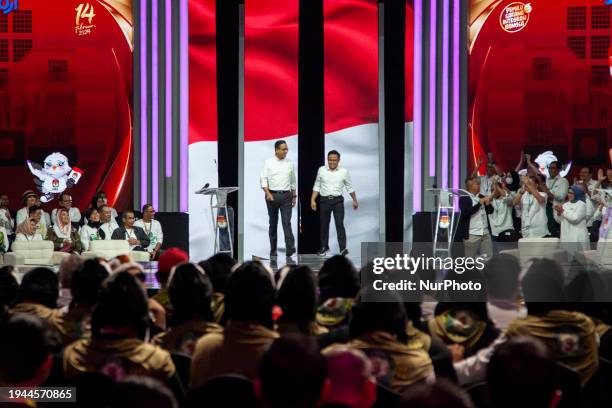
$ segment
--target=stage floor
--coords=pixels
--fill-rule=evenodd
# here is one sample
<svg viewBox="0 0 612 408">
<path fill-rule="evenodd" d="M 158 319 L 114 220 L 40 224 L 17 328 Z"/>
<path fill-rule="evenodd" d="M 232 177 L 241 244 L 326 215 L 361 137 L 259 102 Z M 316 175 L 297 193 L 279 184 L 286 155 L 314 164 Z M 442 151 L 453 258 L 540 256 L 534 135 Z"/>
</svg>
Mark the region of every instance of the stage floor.
<svg viewBox="0 0 612 408">
<path fill-rule="evenodd" d="M 274 273 L 286 265 L 305 265 L 311 268 L 314 272 L 318 272 L 321 268 L 324 262 L 335 254 L 330 255 L 325 257 L 321 257 L 316 254 L 299 254 L 289 258 L 279 255 L 275 261 L 268 259 L 254 256 L 249 260 L 259 260 L 265 265 L 271 268 Z M 356 269 L 360 269 L 361 266 L 360 257 L 349 254 L 347 258 L 352 262 Z"/>
</svg>

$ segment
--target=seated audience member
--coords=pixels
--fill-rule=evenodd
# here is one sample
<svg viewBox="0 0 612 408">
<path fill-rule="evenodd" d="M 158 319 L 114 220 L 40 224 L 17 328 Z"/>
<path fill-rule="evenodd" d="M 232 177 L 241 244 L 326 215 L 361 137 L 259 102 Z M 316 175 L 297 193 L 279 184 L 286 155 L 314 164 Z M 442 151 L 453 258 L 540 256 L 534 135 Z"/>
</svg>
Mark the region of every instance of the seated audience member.
<svg viewBox="0 0 612 408">
<path fill-rule="evenodd" d="M 257 375 L 257 369 L 261 357 L 278 335 L 273 329 L 272 312 L 275 294 L 272 276 L 261 263 L 254 261 L 243 264 L 229 277 L 225 303 L 228 322 L 222 333 L 212 333 L 204 336 L 198 340 L 192 360 L 190 389 L 196 388 L 212 378 L 224 374 L 239 374 L 254 379 Z"/>
<path fill-rule="evenodd" d="M 13 233 L 15 226 L 15 217 L 9 207 L 10 204 L 8 194 L 0 194 L 0 226 L 6 229 L 10 235 Z"/>
<path fill-rule="evenodd" d="M 122 213 L 123 225 L 112 232 L 112 240 L 127 240 L 130 246 L 130 250 L 135 251 L 145 251 L 149 244 L 149 239 L 142 228 L 135 226 L 134 227 L 135 217 L 133 210 L 128 210 Z"/>
<path fill-rule="evenodd" d="M 56 213 L 57 218 L 53 226 L 48 231 L 46 239 L 53 242 L 55 251 L 73 253 L 73 252 L 80 253 L 82 248 L 80 237 L 77 231 L 72 225 L 68 211 L 64 208 L 60 208 Z"/>
<path fill-rule="evenodd" d="M 2 316 L 2 309 L 12 307 L 17 298 L 19 286 L 15 277 L 13 274 L 16 268 L 13 266 L 8 265 L 6 266 L 0 267 L 0 316 Z"/>
<path fill-rule="evenodd" d="M 351 340 L 347 345 L 350 348 L 363 351 L 376 366 L 380 368 L 376 374 L 377 382 L 398 392 L 404 391 L 412 385 L 421 381 L 430 380 L 435 378 L 432 362 L 426 350 L 413 348 L 408 345 L 408 337 L 406 332 L 407 318 L 403 304 L 392 294 L 380 294 L 381 297 L 378 302 L 362 302 L 354 304 L 349 327 Z M 325 353 L 331 350 L 337 345 L 333 345 L 325 349 Z"/>
<path fill-rule="evenodd" d="M 157 260 L 160 252 L 163 241 L 163 233 L 161 225 L 158 221 L 154 219 L 155 211 L 151 204 L 145 204 L 142 209 L 142 219 L 135 221 L 134 225 L 143 229 L 150 241 L 146 251 L 150 253 L 152 260 Z"/>
<path fill-rule="evenodd" d="M 58 273 L 60 288 L 60 293 L 58 301 L 58 306 L 63 311 L 66 309 L 72 300 L 71 285 L 72 287 L 72 278 L 75 271 L 82 265 L 82 260 L 80 256 L 72 253 L 71 255 L 63 258 L 60 263 Z"/>
<path fill-rule="evenodd" d="M 481 186 L 478 178 L 472 177 L 465 180 L 466 189 L 469 193 L 469 196 L 462 196 L 459 201 L 459 205 L 461 213 L 457 230 L 462 240 L 466 257 L 475 257 L 479 255 L 490 257 L 493 253 L 489 221 L 488 215 L 493 213 L 493 208 L 491 205 L 491 196 L 484 196 L 480 194 Z"/>
<path fill-rule="evenodd" d="M 157 346 L 144 342 L 148 329 L 148 311 L 146 295 L 141 285 L 127 272 L 119 272 L 106 280 L 99 295 L 99 300 L 92 313 L 91 322 L 91 339 L 78 340 L 65 347 L 63 355 L 63 369 L 65 377 L 70 380 L 82 373 L 99 372 L 119 381 L 130 375 L 145 375 L 159 380 L 175 389 L 177 384 L 176 371 L 169 353 Z"/>
<path fill-rule="evenodd" d="M 159 381 L 148 377 L 130 376 L 116 385 L 114 396 L 108 407 L 111 408 L 179 408 L 177 400 L 173 394 L 164 384 Z"/>
<path fill-rule="evenodd" d="M 569 189 L 567 195 L 567 201 L 562 204 L 556 204 L 554 207 L 554 217 L 556 222 L 560 224 L 560 239 L 562 243 L 562 247 L 566 248 L 571 253 L 578 251 L 583 251 L 590 248 L 590 241 L 587 226 L 587 214 L 586 195 L 584 191 L 581 187 L 573 185 Z"/>
<path fill-rule="evenodd" d="M 104 205 L 100 207 L 99 206 L 98 211 L 100 218 L 101 225 L 99 229 L 104 233 L 103 240 L 112 240 L 112 234 L 115 230 L 119 228 L 119 226 L 112 215 L 111 208 L 105 205 Z"/>
<path fill-rule="evenodd" d="M 221 324 L 225 323 L 223 318 L 225 310 L 225 305 L 224 301 L 225 297 L 227 282 L 233 270 L 237 263 L 233 258 L 226 254 L 222 253 L 219 253 L 214 255 L 206 260 L 199 263 L 204 269 L 207 275 L 210 279 L 213 287 L 213 297 L 212 306 L 215 317 L 214 321 Z"/>
<path fill-rule="evenodd" d="M 308 336 L 317 336 L 328 331 L 316 322 L 317 296 L 315 278 L 311 269 L 307 266 L 287 266 L 281 269 L 281 274 L 278 283 L 277 304 L 282 310 L 282 314 L 277 321 L 277 330 L 281 336 L 292 333 Z"/>
<path fill-rule="evenodd" d="M 22 197 L 23 207 L 17 211 L 15 224 L 19 225 L 29 217 L 29 208 L 35 205 L 37 205 L 38 197 L 35 192 L 31 190 L 28 190 L 23 193 Z"/>
<path fill-rule="evenodd" d="M 72 299 L 69 306 L 64 314 L 62 320 L 64 343 L 66 344 L 79 339 L 91 337 L 91 316 L 92 310 L 98 301 L 103 282 L 109 276 L 109 272 L 106 267 L 102 265 L 98 259 L 88 259 L 80 264 L 74 273 L 71 280 L 71 287 Z"/>
<path fill-rule="evenodd" d="M 499 337 L 500 333 L 488 315 L 486 302 L 469 301 L 465 302 L 441 302 L 437 304 L 435 311 L 435 317 L 427 322 L 430 334 L 439 338 L 451 349 L 455 361 L 468 357 L 487 347 Z"/>
<path fill-rule="evenodd" d="M 0 226 L 0 254 L 2 254 L 8 252 L 9 248 L 9 238 L 8 240 L 9 233 L 5 228 Z"/>
<path fill-rule="evenodd" d="M 48 325 L 52 329 L 61 335 L 63 329 L 62 322 L 62 313 L 57 307 L 57 302 L 59 294 L 59 288 L 57 275 L 51 269 L 40 267 L 31 270 L 25 274 L 20 285 L 17 298 L 15 304 L 10 310 L 11 314 L 25 313 L 35 315 Z"/>
<path fill-rule="evenodd" d="M 465 391 L 448 381 L 444 380 L 440 380 L 433 384 L 429 385 L 425 384 L 420 384 L 415 386 L 402 395 L 398 408 L 475 408 L 469 396 Z"/>
<path fill-rule="evenodd" d="M 319 339 L 319 344 L 322 348 L 333 343 L 349 341 L 348 323 L 350 318 L 350 312 L 360 288 L 360 284 L 357 272 L 349 259 L 340 255 L 336 255 L 325 261 L 318 274 L 319 302 L 316 318 L 318 324 L 328 329 L 330 333 L 322 334 Z"/>
<path fill-rule="evenodd" d="M 519 276 L 521 268 L 517 258 L 511 255 L 505 254 L 501 254 L 495 256 L 486 263 L 483 271 L 485 277 L 488 293 L 487 308 L 489 316 L 497 328 L 503 332 L 513 320 L 523 318 L 527 316 L 526 309 L 519 302 L 518 298 L 519 292 Z"/>
<path fill-rule="evenodd" d="M 509 325 L 506 331 L 506 337 L 511 338 L 528 335 L 538 338 L 546 344 L 553 359 L 575 370 L 580 374 L 582 385 L 586 384 L 596 371 L 598 366 L 598 349 L 595 325 L 591 319 L 582 313 L 565 310 L 568 305 L 559 303 L 565 301 L 564 273 L 560 265 L 554 261 L 547 259 L 540 259 L 534 261 L 521 282 L 522 292 L 526 301 L 528 316 L 524 319 L 518 319 Z"/>
<path fill-rule="evenodd" d="M 30 241 L 35 240 L 43 240 L 47 233 L 45 225 L 41 223 L 42 211 L 39 206 L 33 206 L 29 207 L 29 217 L 24 220 L 23 222 L 19 223 L 16 229 L 16 240 Z"/>
<path fill-rule="evenodd" d="M 326 357 L 329 382 L 329 390 L 326 394 L 325 398 L 326 408 L 370 408 L 376 400 L 377 386 L 376 380 L 373 374 L 373 369 L 372 365 L 365 354 L 361 351 L 343 346 L 339 346 L 322 354 Z"/>
<path fill-rule="evenodd" d="M 217 333 L 222 331 L 222 327 L 212 322 L 214 317 L 211 307 L 212 291 L 212 285 L 200 266 L 190 263 L 183 263 L 175 268 L 168 286 L 168 290 L 172 307 L 172 314 L 169 322 L 170 330 L 160 334 L 154 338 L 153 342 L 172 353 L 177 353 L 192 357 L 196 343 L 199 338 L 209 333 Z"/>
<path fill-rule="evenodd" d="M 561 397 L 560 386 L 557 382 L 557 371 L 555 363 L 549 356 L 549 351 L 541 341 L 528 337 L 518 337 L 499 346 L 491 358 L 487 370 L 487 378 L 491 407 L 500 408 L 555 408 L 559 402 Z"/>
<path fill-rule="evenodd" d="M 91 201 L 91 208 L 95 208 L 99 210 L 101 206 L 108 206 L 109 209 L 111 213 L 111 217 L 114 222 L 117 219 L 118 215 L 117 211 L 113 208 L 108 205 L 107 194 L 103 191 L 99 191 L 99 192 L 95 194 Z"/>
<path fill-rule="evenodd" d="M 51 371 L 52 363 L 52 343 L 46 327 L 40 319 L 34 316 L 25 314 L 17 314 L 0 323 L 0 371 L 0 386 L 5 387 L 38 387 L 45 383 Z M 22 400 L 18 402 L 26 406 L 37 406 Z"/>
<path fill-rule="evenodd" d="M 81 227 L 79 233 L 83 252 L 84 251 L 89 251 L 89 246 L 91 241 L 104 240 L 107 234 L 101 229 L 102 225 L 99 213 L 96 209 L 89 208 L 85 211 L 84 215 L 88 222 Z"/>
<path fill-rule="evenodd" d="M 521 217 L 521 234 L 523 238 L 541 238 L 549 235 L 548 224 L 548 220 L 546 212 L 547 195 L 542 190 L 542 182 L 539 176 L 523 177 L 523 185 L 515 197 L 513 203 L 520 211 Z"/>
<path fill-rule="evenodd" d="M 326 361 L 314 342 L 307 338 L 293 337 L 285 337 L 276 340 L 262 357 L 259 368 L 258 385 L 263 406 L 270 408 L 316 408 L 325 397 L 329 388 L 329 383 L 327 379 L 327 366 Z"/>
<path fill-rule="evenodd" d="M 178 265 L 189 261 L 189 257 L 187 253 L 178 248 L 169 248 L 161 254 L 158 260 L 158 269 L 156 273 L 156 278 L 160 286 L 160 289 L 157 294 L 153 296 L 153 299 L 163 306 L 167 313 L 171 313 L 172 307 L 169 296 L 168 289 L 168 281 L 172 268 Z M 209 273 L 205 270 L 207 274 Z"/>
<path fill-rule="evenodd" d="M 72 206 L 72 196 L 66 192 L 63 192 L 59 197 L 59 208 L 64 208 L 69 212 L 70 220 L 77 229 L 81 221 L 81 214 L 78 208 Z M 53 209 L 51 213 L 51 218 L 55 224 L 56 221 L 56 214 L 58 209 Z"/>
</svg>

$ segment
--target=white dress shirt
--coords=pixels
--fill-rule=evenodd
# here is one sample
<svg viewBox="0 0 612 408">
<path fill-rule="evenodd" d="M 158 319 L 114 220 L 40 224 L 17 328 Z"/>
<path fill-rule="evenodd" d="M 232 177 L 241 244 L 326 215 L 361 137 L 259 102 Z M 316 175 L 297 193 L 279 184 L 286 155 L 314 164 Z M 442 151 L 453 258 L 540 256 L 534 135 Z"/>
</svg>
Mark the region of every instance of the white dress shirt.
<svg viewBox="0 0 612 408">
<path fill-rule="evenodd" d="M 81 214 L 79 209 L 75 207 L 70 207 L 69 212 L 70 217 L 71 221 L 75 223 L 80 222 L 81 218 Z M 51 214 L 51 218 L 53 222 L 53 224 L 56 219 L 57 209 L 53 209 Z"/>
<path fill-rule="evenodd" d="M 8 214 L 8 210 L 3 208 L 1 209 L 0 210 L 0 227 L 4 228 L 10 233 L 14 230 L 15 226 L 15 219 L 12 217 L 9 219 L 7 215 Z"/>
<path fill-rule="evenodd" d="M 569 187 L 569 183 L 567 179 L 558 175 L 553 178 L 549 177 L 546 181 L 546 185 L 551 192 L 554 196 L 553 200 L 554 204 L 561 204 L 566 201 L 567 196 Z"/>
<path fill-rule="evenodd" d="M 313 191 L 318 192 L 320 195 L 325 197 L 330 196 L 342 196 L 343 188 L 346 188 L 347 192 L 350 194 L 354 192 L 350 175 L 346 168 L 338 167 L 334 170 L 332 170 L 327 166 L 321 166 L 318 170 L 313 189 Z"/>
<path fill-rule="evenodd" d="M 496 237 L 503 232 L 514 228 L 512 216 L 512 202 L 513 198 L 511 194 L 504 192 L 505 195 L 492 200 L 491 204 L 494 210 L 493 213 L 489 214 L 489 220 L 491 228 L 491 232 L 494 237 Z"/>
<path fill-rule="evenodd" d="M 79 233 L 83 251 L 88 251 L 90 243 L 90 241 L 99 240 L 101 239 L 98 232 L 98 229 L 92 227 L 88 225 L 83 225 L 80 229 Z"/>
<path fill-rule="evenodd" d="M 0 242 L 0 246 L 3 246 L 4 250 L 4 252 L 8 252 L 9 248 L 8 232 L 7 231 L 4 227 L 0 226 L 0 234 L 2 234 L 2 242 Z M 1 254 L 3 252 L 1 251 L 0 251 Z"/>
<path fill-rule="evenodd" d="M 28 208 L 24 207 L 19 210 L 18 211 L 16 215 L 15 225 L 19 225 L 20 224 L 28 218 Z M 50 226 L 51 224 L 51 220 L 49 214 L 43 210 L 42 209 L 42 214 L 41 218 L 40 223 L 45 225 L 46 226 Z"/>
<path fill-rule="evenodd" d="M 270 190 L 275 191 L 296 191 L 296 179 L 294 165 L 290 160 L 286 159 L 281 160 L 274 156 L 274 157 L 266 160 L 262 169 L 260 179 L 262 188 L 266 187 Z"/>
<path fill-rule="evenodd" d="M 548 225 L 548 219 L 546 213 L 546 193 L 540 192 L 538 193 L 544 198 L 544 202 L 541 204 L 537 201 L 535 197 L 528 192 L 523 194 L 521 201 L 521 217 L 522 225 L 521 232 L 523 238 L 541 238 L 546 236 L 549 234 Z"/>
<path fill-rule="evenodd" d="M 111 240 L 112 233 L 119 227 L 117 223 L 111 220 L 111 222 L 109 223 L 103 223 L 101 227 L 100 228 L 104 233 L 105 235 L 104 240 Z"/>
<path fill-rule="evenodd" d="M 554 212 L 554 216 L 556 220 L 561 226 L 561 231 L 560 238 L 561 242 L 565 242 L 578 244 L 581 249 L 585 250 L 589 248 L 589 242 L 590 242 L 586 223 L 587 213 L 586 203 L 579 200 L 575 202 L 565 202 L 563 205 L 563 214 L 559 216 L 556 210 Z"/>
<path fill-rule="evenodd" d="M 151 252 L 155 247 L 159 242 L 159 244 L 163 243 L 163 231 L 161 225 L 158 221 L 154 219 L 149 222 L 145 222 L 141 218 L 134 223 L 134 225 L 143 229 L 145 233 L 150 239 L 150 245 L 146 248 L 147 252 Z"/>
<path fill-rule="evenodd" d="M 487 220 L 487 216 L 485 206 L 481 205 L 477 212 L 472 215 L 470 219 L 469 226 L 469 234 L 472 235 L 482 236 L 488 234 Z M 481 199 L 477 195 L 469 194 L 473 205 L 477 205 Z"/>
<path fill-rule="evenodd" d="M 493 177 L 495 177 L 495 175 L 491 177 L 487 176 L 488 175 L 484 175 L 479 177 L 480 183 L 480 194 L 484 195 L 485 196 L 491 195 L 492 191 Z"/>
</svg>

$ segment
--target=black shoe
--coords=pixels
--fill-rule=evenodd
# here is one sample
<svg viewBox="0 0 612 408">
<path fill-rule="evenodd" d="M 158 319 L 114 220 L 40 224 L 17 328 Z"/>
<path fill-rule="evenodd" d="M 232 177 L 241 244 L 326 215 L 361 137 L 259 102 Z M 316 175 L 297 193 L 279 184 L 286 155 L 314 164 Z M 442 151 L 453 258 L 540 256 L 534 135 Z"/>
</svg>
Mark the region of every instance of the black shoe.
<svg viewBox="0 0 612 408">
<path fill-rule="evenodd" d="M 271 252 L 270 255 L 270 259 L 275 259 L 273 260 L 277 259 L 277 253 L 275 252 Z"/>
<path fill-rule="evenodd" d="M 340 255 L 345 256 L 349 254 L 349 253 L 348 249 L 344 248 L 346 249 L 341 250 Z"/>
<path fill-rule="evenodd" d="M 330 248 L 321 248 L 317 253 L 319 257 L 326 257 L 328 255 L 329 249 Z"/>
<path fill-rule="evenodd" d="M 291 249 L 286 251 L 286 257 L 290 257 L 294 255 L 296 253 L 295 249 Z"/>
</svg>

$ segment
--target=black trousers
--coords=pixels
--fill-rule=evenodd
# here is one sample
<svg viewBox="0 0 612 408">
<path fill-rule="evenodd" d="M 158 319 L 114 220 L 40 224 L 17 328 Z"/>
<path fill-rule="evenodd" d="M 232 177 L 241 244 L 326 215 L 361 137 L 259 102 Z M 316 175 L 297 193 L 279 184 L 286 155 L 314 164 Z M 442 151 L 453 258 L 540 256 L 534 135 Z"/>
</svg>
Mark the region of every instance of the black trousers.
<svg viewBox="0 0 612 408">
<path fill-rule="evenodd" d="M 282 192 L 271 191 L 274 200 L 270 202 L 266 200 L 266 202 L 269 218 L 269 237 L 271 250 L 270 251 L 270 255 L 275 256 L 277 255 L 277 237 L 278 215 L 280 210 L 282 224 L 287 252 L 291 253 L 295 252 L 295 242 L 291 226 L 292 204 L 292 197 L 290 191 Z"/>
<path fill-rule="evenodd" d="M 343 224 L 344 218 L 344 198 L 341 196 L 336 197 L 330 196 L 320 196 L 319 204 L 320 216 L 320 232 L 321 248 L 326 250 L 329 246 L 329 227 L 332 213 L 333 213 L 336 229 L 340 251 L 346 248 L 346 232 Z"/>
</svg>

